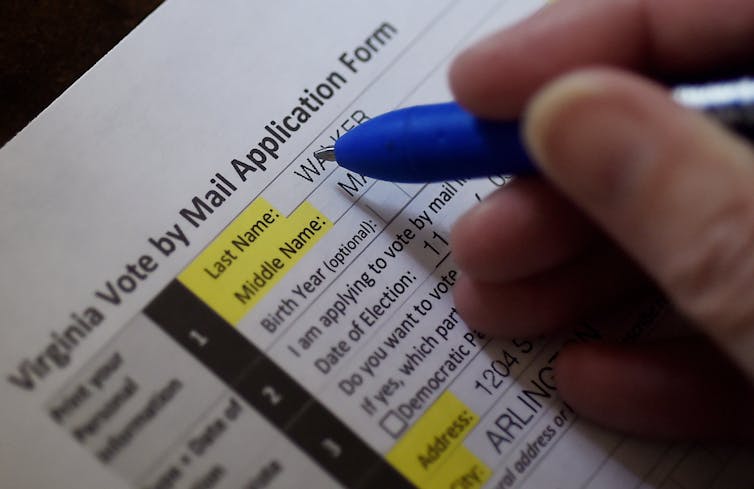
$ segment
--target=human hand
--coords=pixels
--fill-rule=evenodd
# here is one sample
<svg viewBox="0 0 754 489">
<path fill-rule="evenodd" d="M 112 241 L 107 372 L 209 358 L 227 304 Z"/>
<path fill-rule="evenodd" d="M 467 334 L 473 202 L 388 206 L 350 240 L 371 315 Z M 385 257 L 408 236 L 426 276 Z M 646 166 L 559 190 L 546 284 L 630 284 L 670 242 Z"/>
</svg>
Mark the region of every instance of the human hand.
<svg viewBox="0 0 754 489">
<path fill-rule="evenodd" d="M 601 308 L 628 300 L 642 289 L 659 286 L 698 334 L 681 340 L 647 342 L 634 345 L 585 344 L 568 346 L 559 354 L 555 372 L 560 395 L 585 417 L 628 432 L 663 438 L 754 438 L 754 153 L 752 146 L 700 115 L 675 105 L 663 88 L 627 70 L 655 77 L 685 77 L 700 73 L 735 71 L 750 60 L 754 39 L 754 2 L 747 0 L 560 0 L 518 25 L 489 37 L 460 55 L 451 67 L 450 80 L 457 101 L 478 116 L 500 119 L 524 116 L 525 138 L 544 178 L 522 178 L 493 194 L 459 220 L 450 236 L 456 260 L 464 273 L 454 290 L 457 307 L 470 326 L 495 334 L 515 337 L 534 336 L 568 326 Z"/>
</svg>

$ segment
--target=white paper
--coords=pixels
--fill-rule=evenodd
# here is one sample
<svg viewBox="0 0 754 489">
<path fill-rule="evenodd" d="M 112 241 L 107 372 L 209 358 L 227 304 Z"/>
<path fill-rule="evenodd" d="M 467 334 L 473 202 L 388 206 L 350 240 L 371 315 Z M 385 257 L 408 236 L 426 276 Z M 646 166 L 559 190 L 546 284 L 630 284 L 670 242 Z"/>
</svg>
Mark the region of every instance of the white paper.
<svg viewBox="0 0 754 489">
<path fill-rule="evenodd" d="M 564 341 L 588 341 L 601 333 L 584 324 L 573 337 L 523 341 L 491 340 L 467 329 L 453 308 L 449 292 L 457 274 L 446 238 L 456 216 L 506 181 L 502 177 L 428 185 L 395 185 L 364 178 L 313 158 L 313 152 L 363 120 L 399 106 L 448 100 L 445 70 L 454 53 L 485 32 L 513 22 L 543 6 L 543 0 L 327 2 L 211 2 L 169 0 L 0 151 L 0 360 L 5 380 L 0 383 L 0 487 L 14 489 L 57 487 L 392 487 L 655 487 L 659 488 L 752 487 L 751 454 L 721 447 L 658 445 L 631 439 L 586 424 L 556 397 L 549 364 Z M 665 315 L 661 306 L 650 301 L 645 309 L 624 315 L 620 331 L 649 330 Z"/>
</svg>

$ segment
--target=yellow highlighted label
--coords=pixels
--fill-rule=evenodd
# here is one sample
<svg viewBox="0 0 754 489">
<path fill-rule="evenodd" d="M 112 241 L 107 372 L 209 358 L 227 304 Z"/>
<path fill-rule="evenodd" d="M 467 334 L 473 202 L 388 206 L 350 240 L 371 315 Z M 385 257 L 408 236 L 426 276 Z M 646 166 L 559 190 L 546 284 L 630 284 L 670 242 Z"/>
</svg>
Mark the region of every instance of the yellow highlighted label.
<svg viewBox="0 0 754 489">
<path fill-rule="evenodd" d="M 456 487 L 453 483 L 467 484 L 458 487 L 479 488 L 491 475 L 491 471 L 467 449 L 462 444 L 463 439 L 479 421 L 478 416 L 473 412 L 451 392 L 446 391 L 427 411 L 391 450 L 386 457 L 390 463 L 413 483 L 421 488 Z"/>
<path fill-rule="evenodd" d="M 421 487 L 421 489 L 429 488 L 438 489 L 446 488 L 451 489 L 476 489 L 482 487 L 492 475 L 492 471 L 471 452 L 465 446 L 461 445 L 453 452 L 448 460 L 440 467 L 430 480 Z"/>
<path fill-rule="evenodd" d="M 258 198 L 247 207 L 177 278 L 230 324 L 236 325 L 312 247 L 333 225 L 327 218 L 308 202 L 304 202 L 293 214 L 286 218 L 263 198 Z"/>
</svg>

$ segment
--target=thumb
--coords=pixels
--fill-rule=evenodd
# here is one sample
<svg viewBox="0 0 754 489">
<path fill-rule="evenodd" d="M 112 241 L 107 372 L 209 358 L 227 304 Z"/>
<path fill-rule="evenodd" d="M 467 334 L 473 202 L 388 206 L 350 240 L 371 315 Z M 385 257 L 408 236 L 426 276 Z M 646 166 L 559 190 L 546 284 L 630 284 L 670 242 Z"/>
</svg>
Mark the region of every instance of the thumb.
<svg viewBox="0 0 754 489">
<path fill-rule="evenodd" d="M 536 96 L 527 111 L 525 129 L 527 141 L 545 176 L 587 214 L 653 277 L 679 309 L 713 339 L 754 379 L 754 154 L 752 147 L 702 116 L 676 105 L 664 90 L 636 76 L 616 71 L 602 69 L 582 71 L 555 81 Z"/>
</svg>

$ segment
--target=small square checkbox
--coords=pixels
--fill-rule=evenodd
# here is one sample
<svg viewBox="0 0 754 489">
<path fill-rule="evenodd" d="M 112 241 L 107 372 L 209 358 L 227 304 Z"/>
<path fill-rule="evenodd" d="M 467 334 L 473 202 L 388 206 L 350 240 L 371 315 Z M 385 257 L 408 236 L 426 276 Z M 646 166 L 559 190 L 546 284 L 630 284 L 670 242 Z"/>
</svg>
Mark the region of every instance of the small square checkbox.
<svg viewBox="0 0 754 489">
<path fill-rule="evenodd" d="M 380 427 L 388 433 L 392 438 L 397 439 L 407 427 L 407 423 L 393 410 L 389 410 L 382 418 L 379 423 Z"/>
</svg>

